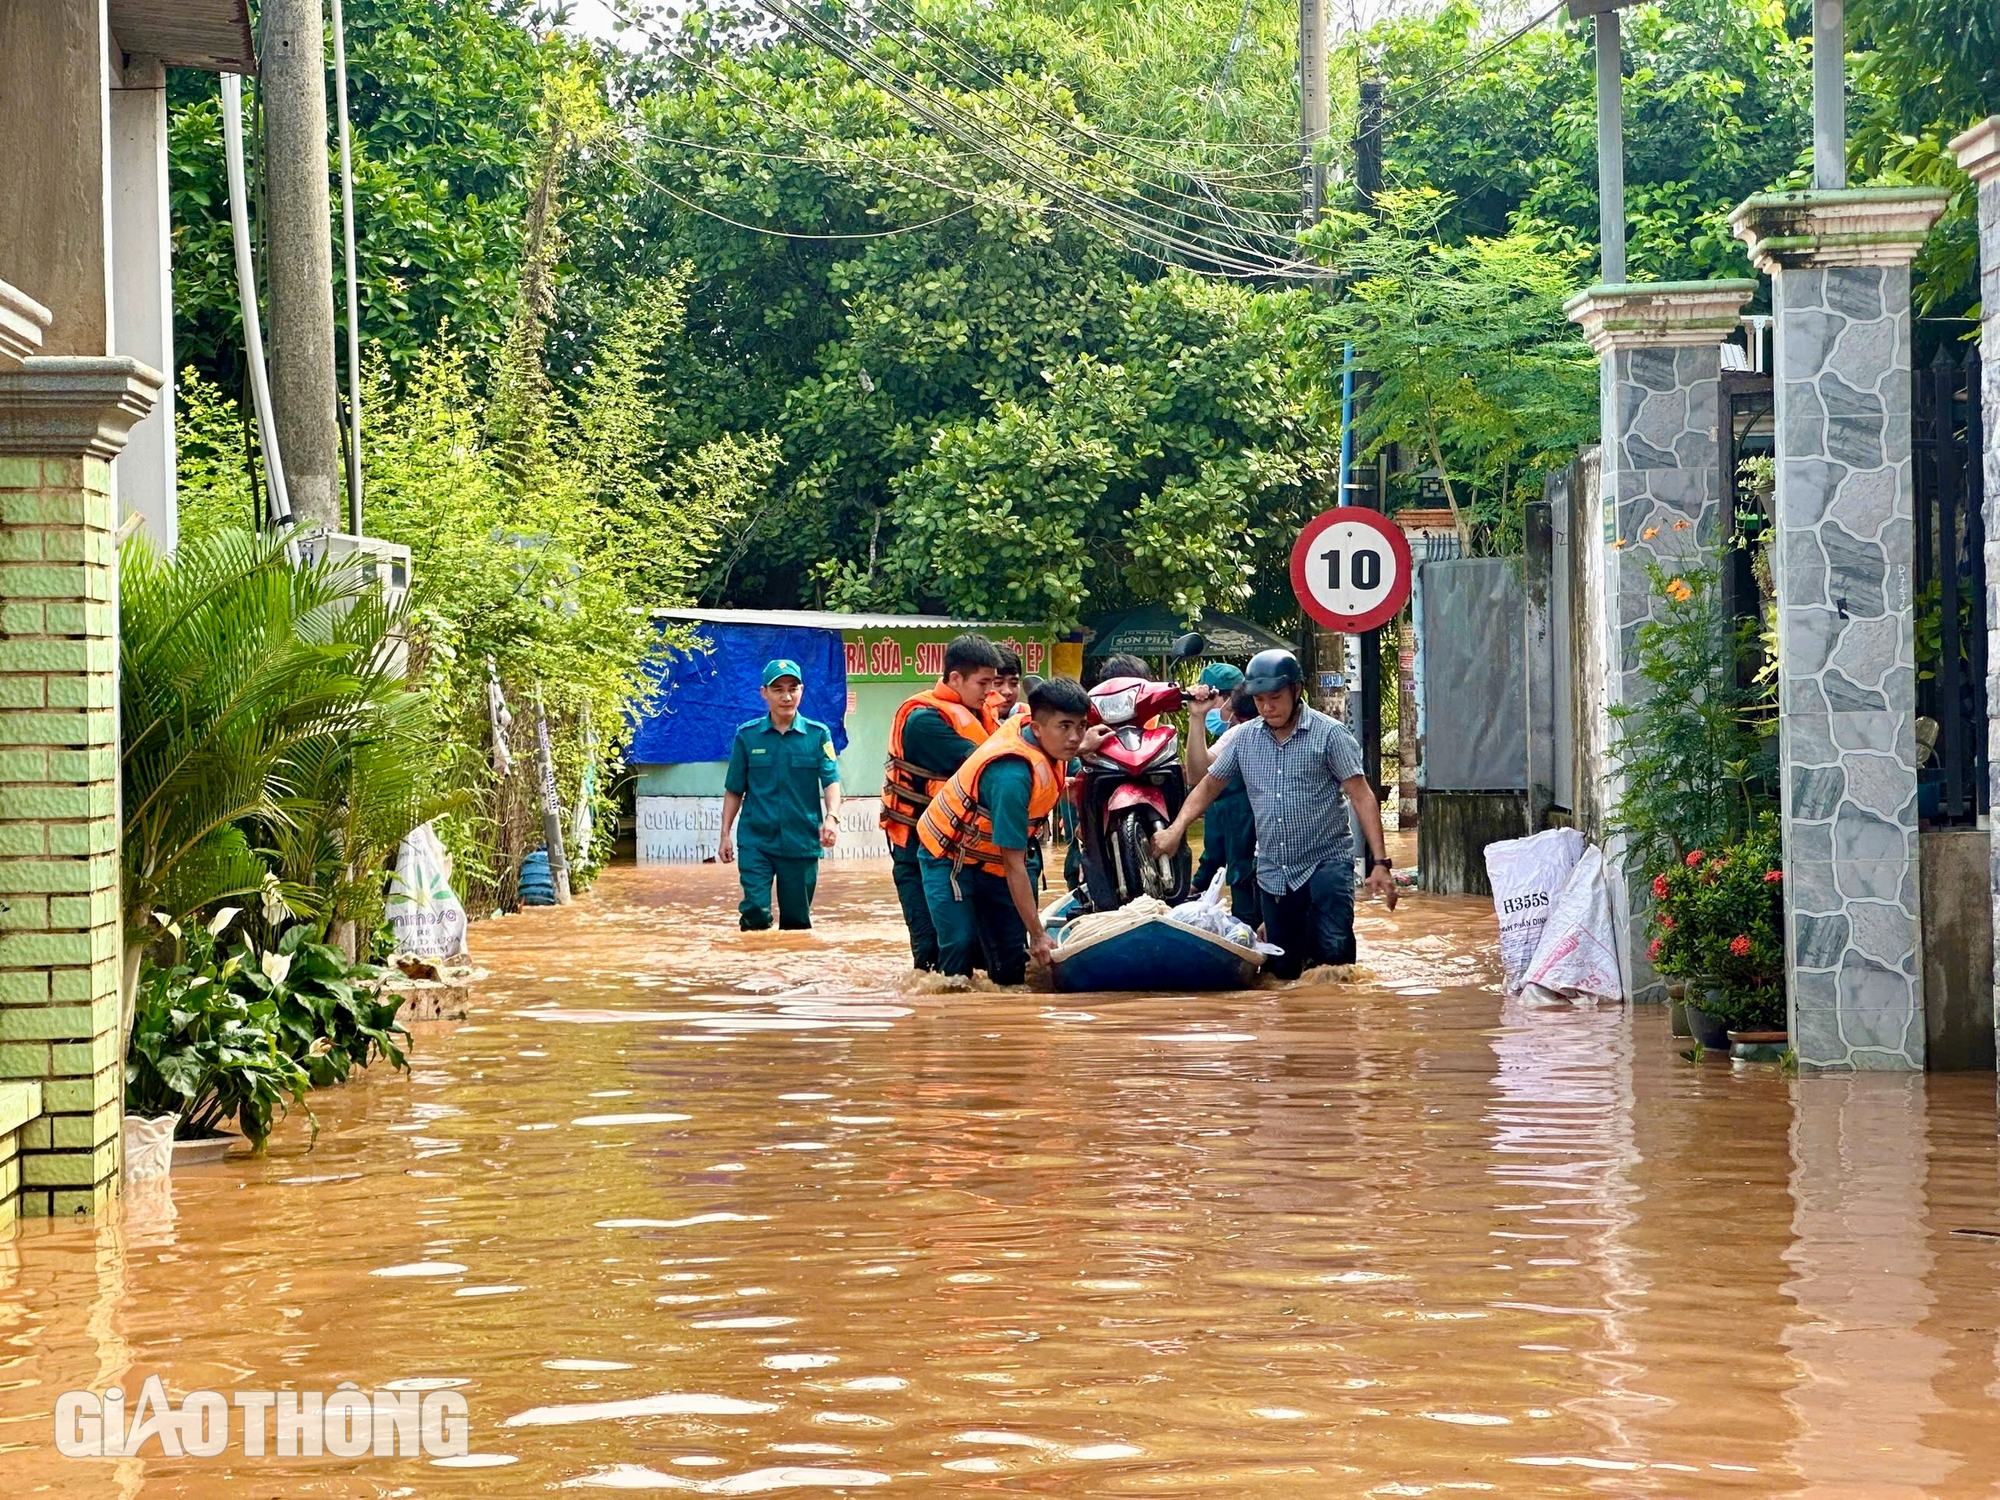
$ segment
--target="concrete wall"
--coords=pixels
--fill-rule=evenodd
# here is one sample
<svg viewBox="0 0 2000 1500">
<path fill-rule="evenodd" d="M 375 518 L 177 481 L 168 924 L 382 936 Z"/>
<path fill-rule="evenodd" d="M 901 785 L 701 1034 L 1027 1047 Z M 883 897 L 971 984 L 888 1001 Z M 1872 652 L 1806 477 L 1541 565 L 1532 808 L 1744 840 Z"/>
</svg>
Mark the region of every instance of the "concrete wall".
<svg viewBox="0 0 2000 1500">
<path fill-rule="evenodd" d="M 1995 1067 L 1992 906 L 1988 884 L 1991 837 L 1986 829 L 1953 829 L 1920 833 L 1923 994 L 1926 1027 L 1925 1066 L 1929 1071 L 1984 1071 Z"/>
<path fill-rule="evenodd" d="M 153 411 L 138 425 L 113 467 L 113 491 L 123 515 L 138 514 L 157 543 L 170 548 L 177 540 L 172 388 L 171 228 L 168 201 L 165 69 L 155 59 L 127 58 L 107 25 L 103 0 L 0 0 L 0 270 L 0 278 L 42 303 L 53 314 L 39 351 L 42 356 L 128 356 L 170 377 Z"/>
<path fill-rule="evenodd" d="M 27 1133 L 43 1111 L 41 1085 L 37 1082 L 0 1083 L 0 1233 L 6 1232 L 18 1216 L 21 1181 L 21 1153 Z"/>
<path fill-rule="evenodd" d="M 641 793 L 635 797 L 636 857 L 639 864 L 697 863 L 714 858 L 719 848 L 722 796 L 660 796 Z M 875 797 L 843 798 L 839 840 L 826 857 L 833 859 L 887 857 L 888 847 L 880 828 L 880 799 Z"/>
<path fill-rule="evenodd" d="M 117 663 L 110 541 L 113 527 L 108 464 L 99 458 L 45 459 L 0 455 L 0 555 L 13 560 L 0 567 L 0 700 L 10 709 L 0 719 L 0 954 L 0 1079 L 41 1082 L 49 1112 L 28 1125 L 22 1164 L 24 1211 L 39 1216 L 98 1208 L 116 1171 L 123 1079 L 119 1044 L 120 926 L 115 788 L 117 745 L 114 708 Z"/>
<path fill-rule="evenodd" d="M 109 85 L 114 81 L 103 0 L 0 0 L 0 209 L 0 277 L 46 306 L 53 316 L 43 338 L 42 355 L 104 356 L 112 351 Z"/>
<path fill-rule="evenodd" d="M 1528 831 L 1528 793 L 1426 791 L 1422 793 L 1418 829 L 1418 885 L 1426 892 L 1443 895 L 1492 895 L 1483 856 L 1489 843 L 1523 837 Z"/>
</svg>

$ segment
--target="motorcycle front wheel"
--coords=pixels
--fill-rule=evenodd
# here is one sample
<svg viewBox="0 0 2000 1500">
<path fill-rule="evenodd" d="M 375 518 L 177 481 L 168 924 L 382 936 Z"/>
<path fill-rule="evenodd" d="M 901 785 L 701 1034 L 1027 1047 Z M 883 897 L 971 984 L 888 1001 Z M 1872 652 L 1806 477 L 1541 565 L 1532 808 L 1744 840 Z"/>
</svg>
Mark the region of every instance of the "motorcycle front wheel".
<svg viewBox="0 0 2000 1500">
<path fill-rule="evenodd" d="M 1122 809 L 1114 819 L 1110 840 L 1114 877 L 1121 905 L 1142 894 L 1170 903 L 1185 897 L 1191 876 L 1191 863 L 1185 844 L 1169 862 L 1158 859 L 1151 850 L 1151 839 L 1166 823 L 1150 805 Z"/>
</svg>

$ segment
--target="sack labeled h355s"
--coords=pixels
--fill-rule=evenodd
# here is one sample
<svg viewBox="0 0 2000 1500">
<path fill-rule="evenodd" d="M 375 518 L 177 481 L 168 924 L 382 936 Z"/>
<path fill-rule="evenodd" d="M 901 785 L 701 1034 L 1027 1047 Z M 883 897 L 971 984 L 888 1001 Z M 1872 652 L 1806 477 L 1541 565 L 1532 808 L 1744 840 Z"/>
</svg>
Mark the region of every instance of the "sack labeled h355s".
<svg viewBox="0 0 2000 1500">
<path fill-rule="evenodd" d="M 1500 949 L 1507 993 L 1521 990 L 1556 896 L 1583 852 L 1586 840 L 1576 829 L 1552 829 L 1522 839 L 1496 842 L 1487 846 L 1485 858 L 1500 930 Z"/>
</svg>

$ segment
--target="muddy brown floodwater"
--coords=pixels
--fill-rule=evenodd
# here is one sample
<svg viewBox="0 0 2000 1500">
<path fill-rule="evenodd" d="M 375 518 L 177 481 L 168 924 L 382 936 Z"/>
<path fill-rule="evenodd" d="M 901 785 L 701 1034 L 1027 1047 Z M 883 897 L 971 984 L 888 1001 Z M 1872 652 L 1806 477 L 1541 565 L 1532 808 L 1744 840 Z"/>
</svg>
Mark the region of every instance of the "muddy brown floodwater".
<svg viewBox="0 0 2000 1500">
<path fill-rule="evenodd" d="M 95 1226 L 27 1224 L 0 1251 L 0 1496 L 518 1496 L 580 1491 L 1269 1496 L 1991 1495 L 2000 1476 L 1999 1237 L 1993 1078 L 1812 1077 L 1677 1056 L 1660 1011 L 1516 1009 L 1497 994 L 1490 906 L 1422 898 L 1359 923 L 1372 983 L 1223 995 L 898 994 L 904 948 L 884 865 L 828 867 L 816 934 L 738 936 L 727 869 L 613 869 L 581 903 L 475 929 L 491 978 L 472 1021 L 420 1035 L 407 1078 L 381 1070 L 315 1099 L 320 1137 L 287 1123 L 267 1157 L 176 1172 L 171 1207 L 139 1199 Z M 170 1391 L 453 1385 L 470 1405 L 473 1456 L 450 1468 L 410 1459 L 61 1459 L 51 1445 L 57 1394 L 158 1373 Z"/>
</svg>

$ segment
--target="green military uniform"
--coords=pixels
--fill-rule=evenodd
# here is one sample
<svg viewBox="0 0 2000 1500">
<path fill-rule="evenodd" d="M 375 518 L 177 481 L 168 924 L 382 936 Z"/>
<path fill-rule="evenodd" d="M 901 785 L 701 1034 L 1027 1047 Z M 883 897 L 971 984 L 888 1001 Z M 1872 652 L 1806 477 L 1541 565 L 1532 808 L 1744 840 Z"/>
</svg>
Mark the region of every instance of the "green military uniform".
<svg viewBox="0 0 2000 1500">
<path fill-rule="evenodd" d="M 1204 893 L 1218 870 L 1224 871 L 1234 916 L 1254 928 L 1261 920 L 1261 905 L 1256 885 L 1254 820 L 1248 794 L 1240 776 L 1228 780 L 1226 787 L 1203 816 L 1203 854 L 1194 876 L 1194 890 Z M 1202 671 L 1199 682 L 1225 693 L 1233 693 L 1243 685 L 1243 672 L 1229 663 L 1213 663 Z M 1225 730 L 1219 711 L 1210 709 L 1205 719 L 1212 748 Z"/>
<path fill-rule="evenodd" d="M 1205 891 L 1218 869 L 1224 872 L 1234 916 L 1254 927 L 1262 918 L 1257 894 L 1255 852 L 1256 844 L 1254 820 L 1248 793 L 1240 777 L 1231 779 L 1203 816 L 1203 854 L 1193 880 L 1197 891 Z"/>
<path fill-rule="evenodd" d="M 746 722 L 737 732 L 725 777 L 725 790 L 744 799 L 736 826 L 738 864 L 743 895 L 739 909 L 743 931 L 765 930 L 771 926 L 773 883 L 777 891 L 780 929 L 803 929 L 811 927 L 810 912 L 821 854 L 822 788 L 838 780 L 836 752 L 828 726 L 801 714 L 781 733 L 767 714 Z"/>
</svg>

